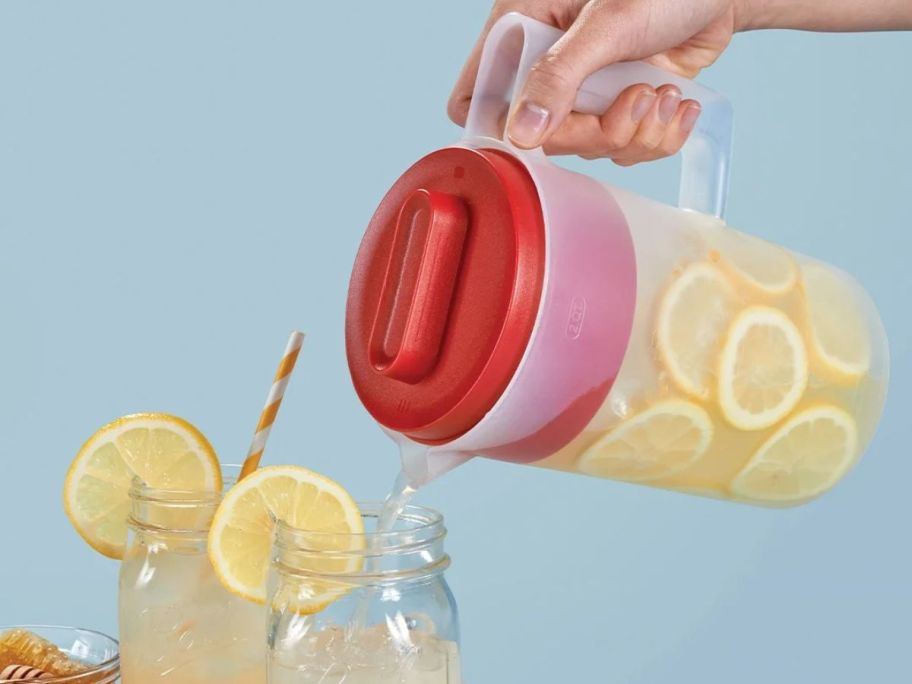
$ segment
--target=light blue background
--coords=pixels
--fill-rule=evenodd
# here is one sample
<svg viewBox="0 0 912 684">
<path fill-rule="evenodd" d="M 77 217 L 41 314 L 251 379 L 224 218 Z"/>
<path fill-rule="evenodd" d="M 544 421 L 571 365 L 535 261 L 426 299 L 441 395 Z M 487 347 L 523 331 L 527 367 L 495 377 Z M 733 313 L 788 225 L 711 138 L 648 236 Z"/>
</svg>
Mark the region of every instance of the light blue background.
<svg viewBox="0 0 912 684">
<path fill-rule="evenodd" d="M 382 497 L 396 471 L 395 451 L 361 408 L 349 384 L 343 352 L 343 309 L 349 269 L 364 226 L 387 186 L 415 159 L 459 135 L 443 113 L 450 86 L 489 9 L 486 0 L 369 2 L 63 2 L 4 0 L 0 5 L 0 338 L 0 622 L 77 623 L 115 631 L 116 564 L 94 554 L 73 533 L 60 507 L 60 489 L 67 464 L 91 431 L 118 415 L 139 410 L 171 411 L 198 423 L 227 461 L 243 455 L 286 336 L 293 326 L 309 331 L 306 349 L 267 451 L 267 461 L 303 463 L 340 480 L 359 498 Z M 775 512 L 491 462 L 473 462 L 421 493 L 420 501 L 443 509 L 450 524 L 451 582 L 462 609 L 465 669 L 470 683 L 620 682 L 627 684 L 912 681 L 908 653 L 912 567 L 909 530 L 912 471 L 908 414 L 912 399 L 909 202 L 912 197 L 912 93 L 900 71 L 908 64 L 912 35 L 823 36 L 780 32 L 742 36 L 702 80 L 732 97 L 738 117 L 730 219 L 734 224 L 846 268 L 859 276 L 879 304 L 893 344 L 893 382 L 886 416 L 868 457 L 834 493 L 806 508 Z M 630 170 L 573 162 L 624 186 L 668 201 L 674 197 L 675 161 Z"/>
</svg>

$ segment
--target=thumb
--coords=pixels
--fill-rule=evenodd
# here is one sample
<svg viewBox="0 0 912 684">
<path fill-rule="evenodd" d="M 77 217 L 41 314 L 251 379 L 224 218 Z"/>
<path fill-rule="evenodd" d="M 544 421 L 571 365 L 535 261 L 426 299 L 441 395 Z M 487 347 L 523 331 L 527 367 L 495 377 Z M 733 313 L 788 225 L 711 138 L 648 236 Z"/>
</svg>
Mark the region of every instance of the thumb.
<svg viewBox="0 0 912 684">
<path fill-rule="evenodd" d="M 600 68 L 616 60 L 622 46 L 618 45 L 614 23 L 606 20 L 604 9 L 597 13 L 591 11 L 601 3 L 591 3 L 580 14 L 565 35 L 533 65 L 520 93 L 507 124 L 507 135 L 517 147 L 532 148 L 542 145 L 559 126 L 571 111 L 579 89 L 585 79 Z"/>
</svg>

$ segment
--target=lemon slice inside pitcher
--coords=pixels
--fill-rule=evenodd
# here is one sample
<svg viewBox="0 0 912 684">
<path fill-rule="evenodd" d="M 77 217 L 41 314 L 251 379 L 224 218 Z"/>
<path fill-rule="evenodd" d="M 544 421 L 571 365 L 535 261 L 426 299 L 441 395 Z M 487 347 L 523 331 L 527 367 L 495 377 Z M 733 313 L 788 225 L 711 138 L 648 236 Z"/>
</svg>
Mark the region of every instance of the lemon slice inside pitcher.
<svg viewBox="0 0 912 684">
<path fill-rule="evenodd" d="M 708 262 L 689 265 L 670 286 L 660 304 L 656 334 L 656 343 L 659 356 L 676 386 L 684 392 L 697 398 L 707 399 L 711 392 L 712 378 L 720 340 L 733 314 L 735 302 L 735 293 L 727 278 L 720 269 Z"/>
<path fill-rule="evenodd" d="M 868 334 L 868 326 L 856 290 L 848 280 L 837 272 L 816 264 L 807 264 L 801 271 L 808 315 L 810 347 L 814 357 L 830 374 L 850 380 L 856 380 L 868 372 L 871 362 L 871 344 Z"/>
<path fill-rule="evenodd" d="M 682 471 L 698 460 L 708 449 L 713 437 L 713 424 L 707 412 L 696 404 L 681 400 L 666 400 L 658 403 L 621 424 L 586 450 L 579 460 L 578 469 L 587 475 L 638 482 L 657 480 Z"/>
<path fill-rule="evenodd" d="M 797 265 L 791 255 L 784 249 L 759 238 L 724 227 L 718 227 L 710 232 L 708 242 L 715 251 L 720 265 L 738 281 L 765 295 L 776 296 L 785 294 L 794 288 L 798 281 L 799 273 Z"/>
<path fill-rule="evenodd" d="M 720 359 L 718 400 L 723 414 L 730 424 L 743 430 L 759 430 L 772 426 L 787 416 L 797 405 L 804 393 L 808 383 L 808 365 L 806 348 L 798 329 L 788 316 L 776 309 L 763 306 L 752 306 L 741 312 L 734 320 L 728 332 Z"/>
<path fill-rule="evenodd" d="M 841 479 L 850 466 L 858 451 L 858 437 L 856 423 L 847 412 L 834 406 L 817 406 L 801 412 L 791 418 L 764 443 L 734 480 L 730 487 L 735 495 L 751 500 L 785 504 L 802 502 L 825 492 Z"/>
</svg>

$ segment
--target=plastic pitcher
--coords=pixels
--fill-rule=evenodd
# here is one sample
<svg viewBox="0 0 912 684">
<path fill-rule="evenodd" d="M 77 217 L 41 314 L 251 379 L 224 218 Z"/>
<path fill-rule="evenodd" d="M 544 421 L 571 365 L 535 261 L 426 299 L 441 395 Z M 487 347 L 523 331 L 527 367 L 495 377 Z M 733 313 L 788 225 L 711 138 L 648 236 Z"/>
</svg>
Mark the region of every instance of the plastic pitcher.
<svg viewBox="0 0 912 684">
<path fill-rule="evenodd" d="M 584 82 L 574 109 L 599 114 L 629 85 L 674 83 L 704 110 L 683 153 L 679 206 L 667 206 L 559 167 L 538 151 L 518 150 L 504 138 L 503 123 L 515 92 L 533 63 L 562 35 L 557 29 L 515 13 L 501 18 L 487 38 L 463 140 L 420 159 L 395 182 L 372 217 L 357 257 L 351 281 L 346 322 L 347 355 L 356 392 L 372 416 L 407 448 L 423 446 L 432 470 L 442 470 L 463 459 L 478 456 L 771 506 L 801 504 L 832 488 L 859 459 L 876 429 L 885 401 L 889 362 L 885 333 L 873 303 L 853 279 L 837 269 L 728 227 L 723 220 L 731 142 L 731 106 L 721 95 L 641 62 L 605 67 Z"/>
</svg>

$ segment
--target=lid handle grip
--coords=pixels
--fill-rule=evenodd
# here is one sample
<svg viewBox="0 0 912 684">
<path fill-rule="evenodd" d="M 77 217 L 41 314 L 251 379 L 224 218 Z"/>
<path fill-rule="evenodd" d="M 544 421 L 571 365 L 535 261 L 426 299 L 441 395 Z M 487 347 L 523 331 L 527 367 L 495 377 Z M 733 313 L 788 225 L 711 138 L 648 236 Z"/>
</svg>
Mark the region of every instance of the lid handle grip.
<svg viewBox="0 0 912 684">
<path fill-rule="evenodd" d="M 580 88 L 574 110 L 583 113 L 602 114 L 626 87 L 641 82 L 657 87 L 665 84 L 676 84 L 685 98 L 697 100 L 703 112 L 682 152 L 682 165 L 678 204 L 680 208 L 692 210 L 722 218 L 727 197 L 732 138 L 733 111 L 730 102 L 721 95 L 690 80 L 642 62 L 625 62 L 608 66 L 591 75 Z M 532 67 L 563 34 L 560 30 L 515 12 L 504 15 L 492 28 L 485 43 L 466 126 L 466 137 L 494 138 L 510 145 L 504 134 L 504 123 L 518 91 L 516 84 L 524 81 Z"/>
<path fill-rule="evenodd" d="M 464 202 L 458 197 L 440 192 L 418 189 L 404 202 L 399 213 L 388 263 L 370 338 L 370 362 L 376 371 L 394 379 L 411 384 L 419 382 L 433 370 L 437 362 L 459 270 L 464 243 L 467 235 L 468 215 Z"/>
</svg>

